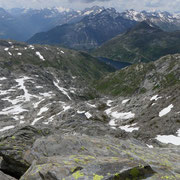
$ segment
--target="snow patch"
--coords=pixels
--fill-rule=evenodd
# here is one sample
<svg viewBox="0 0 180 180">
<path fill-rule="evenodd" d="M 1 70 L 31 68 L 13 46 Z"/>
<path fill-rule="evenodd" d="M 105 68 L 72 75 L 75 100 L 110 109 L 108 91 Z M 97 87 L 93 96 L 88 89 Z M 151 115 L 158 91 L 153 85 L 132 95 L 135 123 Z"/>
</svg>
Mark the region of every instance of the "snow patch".
<svg viewBox="0 0 180 180">
<path fill-rule="evenodd" d="M 88 112 L 86 112 L 85 115 L 87 118 L 88 119 L 89 119 L 93 116 Z"/>
<path fill-rule="evenodd" d="M 110 115 L 112 111 L 112 108 L 108 108 L 110 109 L 105 110 L 105 113 L 108 115 Z"/>
<path fill-rule="evenodd" d="M 115 119 L 112 119 L 109 123 L 110 126 L 116 126 Z"/>
<path fill-rule="evenodd" d="M 42 107 L 37 115 L 38 116 L 39 116 L 45 112 L 49 110 L 50 109 L 46 107 Z"/>
<path fill-rule="evenodd" d="M 20 124 L 24 124 L 26 122 L 21 120 L 20 123 Z"/>
<path fill-rule="evenodd" d="M 122 101 L 122 104 L 125 104 L 130 101 L 130 99 L 126 99 Z"/>
<path fill-rule="evenodd" d="M 7 51 L 10 49 L 8 48 L 3 49 L 6 51 Z"/>
<path fill-rule="evenodd" d="M 111 116 L 117 119 L 128 120 L 126 119 L 131 119 L 135 117 L 135 114 L 131 112 L 120 112 L 120 113 L 116 111 L 117 112 L 113 112 L 112 111 Z"/>
<path fill-rule="evenodd" d="M 41 100 L 33 104 L 35 109 L 36 108 L 37 108 L 41 102 L 42 102 L 46 99 L 41 99 Z"/>
<path fill-rule="evenodd" d="M 79 111 L 78 109 L 77 113 L 80 114 L 84 114 L 86 112 L 84 111 Z"/>
<path fill-rule="evenodd" d="M 12 56 L 12 53 L 10 52 L 7 53 L 11 56 Z"/>
<path fill-rule="evenodd" d="M 43 86 L 36 86 L 37 89 L 39 89 L 43 88 Z"/>
<path fill-rule="evenodd" d="M 147 148 L 153 148 L 153 146 L 151 145 L 145 144 L 149 147 Z"/>
<path fill-rule="evenodd" d="M 41 96 L 46 97 L 48 98 L 49 96 L 49 98 L 52 97 L 53 93 L 52 91 L 48 91 L 50 92 L 39 93 Z"/>
<path fill-rule="evenodd" d="M 108 100 L 106 104 L 108 104 L 106 105 L 110 107 L 112 102 L 114 102 L 112 100 Z"/>
<path fill-rule="evenodd" d="M 59 85 L 59 80 L 56 79 L 56 83 L 54 80 L 53 82 L 56 87 L 65 95 L 67 96 L 69 100 L 72 100 L 68 93 L 66 91 L 68 90 L 64 88 L 59 86 L 58 83 Z"/>
<path fill-rule="evenodd" d="M 66 111 L 70 109 L 72 107 L 70 106 L 63 106 L 63 111 Z"/>
<path fill-rule="evenodd" d="M 40 54 L 41 53 L 37 51 L 36 54 L 41 60 L 45 61 L 44 57 Z"/>
<path fill-rule="evenodd" d="M 165 115 L 169 113 L 174 106 L 172 104 L 170 105 L 159 112 L 159 117 L 165 116 Z"/>
<path fill-rule="evenodd" d="M 160 99 L 163 97 L 158 97 L 158 95 L 154 95 L 150 100 L 151 101 L 155 100 L 156 102 L 159 98 Z"/>
<path fill-rule="evenodd" d="M 96 105 L 93 105 L 89 103 L 86 104 L 91 107 L 96 108 Z"/>
<path fill-rule="evenodd" d="M 172 144 L 176 145 L 180 145 L 180 136 L 176 137 L 178 136 L 170 135 L 159 135 L 154 139 L 156 139 L 161 142 L 167 144 L 171 143 Z"/>
<path fill-rule="evenodd" d="M 132 127 L 136 125 L 137 124 L 133 124 L 131 125 L 120 126 L 119 128 L 126 131 L 127 132 L 132 132 L 136 130 L 137 132 L 139 129 L 139 127 Z"/>
<path fill-rule="evenodd" d="M 15 80 L 18 84 L 19 88 L 23 90 L 24 91 L 24 95 L 25 101 L 30 101 L 31 96 L 28 92 L 28 91 L 25 86 L 24 84 L 25 80 L 29 80 L 30 78 L 25 76 L 21 78 Z"/>
<path fill-rule="evenodd" d="M 27 110 L 22 108 L 21 105 L 14 105 L 16 106 L 12 106 L 4 109 L 0 112 L 0 115 L 5 115 L 9 114 L 16 115 L 21 113 L 24 112 L 29 111 Z"/>
<path fill-rule="evenodd" d="M 11 125 L 13 126 L 7 126 L 1 129 L 0 128 L 0 132 L 1 132 L 11 129 L 15 128 L 15 126 Z"/>
<path fill-rule="evenodd" d="M 43 118 L 44 117 L 40 117 L 35 119 L 34 120 L 31 124 L 32 126 L 36 124 L 37 122 Z"/>
<path fill-rule="evenodd" d="M 36 48 L 32 45 L 29 45 L 28 47 L 33 50 Z"/>
<path fill-rule="evenodd" d="M 2 77 L 1 76 L 0 81 L 8 79 L 6 77 Z"/>
<path fill-rule="evenodd" d="M 17 53 L 18 56 L 21 56 L 23 54 L 21 53 Z"/>
</svg>

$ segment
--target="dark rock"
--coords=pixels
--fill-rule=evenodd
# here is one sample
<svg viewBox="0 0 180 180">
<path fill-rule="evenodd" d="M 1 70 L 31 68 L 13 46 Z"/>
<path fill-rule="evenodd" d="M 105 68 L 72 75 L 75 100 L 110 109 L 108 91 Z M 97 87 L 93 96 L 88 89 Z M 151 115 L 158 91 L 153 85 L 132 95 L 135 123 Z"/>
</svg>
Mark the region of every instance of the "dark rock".
<svg viewBox="0 0 180 180">
<path fill-rule="evenodd" d="M 4 172 L 0 171 L 0 179 L 3 180 L 16 180 L 16 179 L 3 173 Z"/>
</svg>

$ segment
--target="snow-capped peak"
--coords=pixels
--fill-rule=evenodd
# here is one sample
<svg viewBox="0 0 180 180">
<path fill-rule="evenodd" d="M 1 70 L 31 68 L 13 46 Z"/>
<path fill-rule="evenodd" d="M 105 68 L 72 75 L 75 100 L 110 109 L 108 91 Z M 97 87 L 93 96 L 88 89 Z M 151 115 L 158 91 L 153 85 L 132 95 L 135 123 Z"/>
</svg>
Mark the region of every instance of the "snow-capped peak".
<svg viewBox="0 0 180 180">
<path fill-rule="evenodd" d="M 93 7 L 84 9 L 82 12 L 82 15 L 88 15 L 93 14 L 93 15 L 97 14 L 101 12 L 105 9 L 104 7 L 94 6 Z"/>
<path fill-rule="evenodd" d="M 72 9 L 61 7 L 56 7 L 53 9 L 55 9 L 59 12 L 61 13 L 62 12 L 70 12 L 71 10 Z"/>
</svg>

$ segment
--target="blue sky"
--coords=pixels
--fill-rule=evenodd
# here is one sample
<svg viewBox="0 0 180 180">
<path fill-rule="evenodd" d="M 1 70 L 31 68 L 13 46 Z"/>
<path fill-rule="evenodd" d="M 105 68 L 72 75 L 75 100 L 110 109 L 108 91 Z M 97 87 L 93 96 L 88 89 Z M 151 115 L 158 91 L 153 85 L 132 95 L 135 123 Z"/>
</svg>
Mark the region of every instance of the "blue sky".
<svg viewBox="0 0 180 180">
<path fill-rule="evenodd" d="M 18 7 L 23 7 L 30 8 L 28 7 L 35 8 L 40 8 L 57 6 L 61 6 L 67 8 L 78 9 L 82 9 L 86 7 L 90 7 L 94 5 L 96 5 L 108 7 L 115 7 L 117 10 L 122 11 L 127 9 L 144 10 L 149 10 L 149 11 L 153 10 L 157 10 L 175 12 L 180 12 L 180 0 L 0 0 L 0 6 L 7 9 L 7 8 Z"/>
</svg>

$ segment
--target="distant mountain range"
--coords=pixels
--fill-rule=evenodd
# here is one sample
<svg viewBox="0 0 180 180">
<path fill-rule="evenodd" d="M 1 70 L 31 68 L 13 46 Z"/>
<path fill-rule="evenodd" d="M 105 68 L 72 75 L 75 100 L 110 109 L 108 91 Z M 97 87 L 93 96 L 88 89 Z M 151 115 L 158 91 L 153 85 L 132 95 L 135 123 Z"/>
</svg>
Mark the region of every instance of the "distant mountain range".
<svg viewBox="0 0 180 180">
<path fill-rule="evenodd" d="M 115 9 L 111 8 L 109 9 L 104 9 L 98 13 L 93 13 L 85 17 L 80 21 L 75 23 L 58 26 L 54 28 L 49 31 L 35 34 L 35 35 L 27 41 L 30 43 L 47 44 L 64 46 L 70 48 L 81 50 L 88 50 L 93 49 L 99 46 L 105 42 L 118 35 L 125 32 L 134 26 L 138 23 L 143 21 L 147 21 L 150 25 L 153 24 L 165 31 L 169 31 L 171 32 L 176 30 L 180 30 L 180 19 L 178 15 L 172 15 L 167 12 L 154 12 L 150 13 L 150 12 L 143 11 L 139 13 L 133 10 L 126 11 L 122 13 L 117 12 Z"/>
<path fill-rule="evenodd" d="M 85 27 L 87 34 L 84 35 L 88 41 L 92 41 L 89 48 L 96 46 L 100 43 L 98 39 L 100 34 L 107 36 L 102 38 L 103 40 L 110 39 L 108 38 L 117 34 L 112 31 L 112 35 L 109 31 L 101 33 L 102 31 L 109 27 L 107 26 L 115 26 L 116 31 L 117 31 L 117 27 L 120 23 L 121 28 L 118 32 L 122 32 L 132 25 L 132 21 L 138 22 L 148 20 L 162 29 L 168 31 L 180 30 L 180 14 L 171 14 L 167 12 L 148 12 L 144 11 L 140 12 L 137 12 L 133 10 L 128 10 L 119 14 L 114 8 L 106 9 L 104 7 L 94 6 L 95 7 L 85 9 L 81 11 L 71 9 L 67 9 L 60 7 L 40 9 L 26 9 L 16 8 L 8 10 L 4 10 L 3 8 L 0 8 L 0 39 L 12 39 L 22 41 L 26 41 L 34 35 L 37 37 L 36 33 L 49 31 L 57 26 L 65 24 L 78 24 L 82 20 L 84 22 L 89 20 L 89 23 L 95 24 L 97 23 L 93 21 L 98 21 L 99 25 L 101 28 L 101 32 L 95 32 L 97 36 L 92 38 L 93 35 L 88 36 L 87 37 L 88 32 L 94 34 L 95 29 L 99 30 L 98 27 Z M 106 22 L 106 20 L 112 20 L 106 16 L 114 17 L 116 21 L 113 20 L 111 25 L 110 22 Z M 64 25 L 61 30 L 58 26 L 59 35 L 63 31 Z M 46 42 L 52 41 L 50 39 L 43 37 Z M 67 45 L 68 43 L 59 42 L 57 43 Z M 106 12 L 103 20 L 102 12 Z M 33 36 L 33 40 L 38 42 L 38 38 L 36 41 Z M 67 28 L 70 29 L 74 27 L 72 26 Z M 95 42 L 94 43 L 93 38 L 96 38 Z M 52 42 L 52 44 L 56 44 L 57 42 Z M 113 23 L 117 23 L 116 25 Z M 85 20 L 82 19 L 85 18 Z"/>
<path fill-rule="evenodd" d="M 58 26 L 47 32 L 38 33 L 28 40 L 28 43 L 46 44 L 57 45 L 65 46 L 66 47 L 75 49 L 86 50 L 92 49 L 96 47 L 109 40 L 115 36 L 126 31 L 130 28 L 134 26 L 136 23 L 135 21 L 129 20 L 122 17 L 117 13 L 115 9 L 111 8 L 112 9 L 105 9 L 99 13 L 94 15 L 95 14 L 91 14 L 85 17 L 80 21 L 76 23 Z"/>
<path fill-rule="evenodd" d="M 95 56 L 108 58 L 110 59 L 128 62 L 132 63 L 143 62 L 148 62 L 156 60 L 162 56 L 170 54 L 179 53 L 180 53 L 180 31 L 170 32 L 165 32 L 155 25 L 149 22 L 145 21 L 143 21 L 138 24 L 130 30 L 125 33 L 121 35 L 119 35 L 109 41 L 105 43 L 100 47 L 96 49 L 93 53 Z"/>
<path fill-rule="evenodd" d="M 70 9 L 57 8 L 45 9 L 39 9 L 41 10 L 33 9 L 23 9 L 17 8 L 5 11 L 2 7 L 0 10 L 0 38 L 3 39 L 12 39 L 21 41 L 25 41 L 35 34 L 36 33 L 49 30 L 59 25 L 61 25 L 67 23 L 72 23 L 80 21 L 82 18 L 86 16 L 91 14 L 95 14 L 100 12 L 105 8 L 101 7 L 95 6 L 91 8 L 86 8 L 85 10 L 81 11 L 77 11 Z"/>
</svg>

